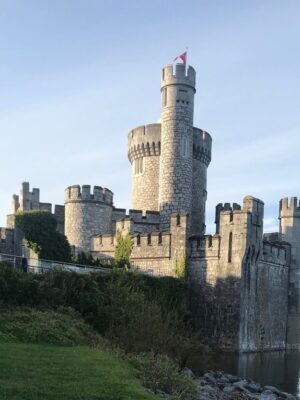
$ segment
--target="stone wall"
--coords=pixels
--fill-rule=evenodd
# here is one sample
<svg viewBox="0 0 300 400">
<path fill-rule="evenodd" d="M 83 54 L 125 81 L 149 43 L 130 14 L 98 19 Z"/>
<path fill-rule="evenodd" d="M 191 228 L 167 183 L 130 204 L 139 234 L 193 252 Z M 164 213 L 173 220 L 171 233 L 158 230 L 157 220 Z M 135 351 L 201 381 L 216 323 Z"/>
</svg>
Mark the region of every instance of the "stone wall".
<svg viewBox="0 0 300 400">
<path fill-rule="evenodd" d="M 15 247 L 14 244 L 14 230 L 12 229 L 4 228 L 0 228 L 0 253 L 7 254 L 14 254 Z"/>
<path fill-rule="evenodd" d="M 62 234 L 64 234 L 65 230 L 64 226 L 65 224 L 65 207 L 61 205 L 55 205 L 54 214 L 57 224 L 57 231 L 61 233 Z"/>
<path fill-rule="evenodd" d="M 285 198 L 280 201 L 280 210 L 279 214 L 281 239 L 291 244 L 291 262 L 289 280 L 289 305 L 288 328 L 287 339 L 289 348 L 300 348 L 300 277 L 299 279 L 300 270 L 300 205 L 297 197 L 292 197 L 291 199 Z"/>
<path fill-rule="evenodd" d="M 67 237 L 70 244 L 75 247 L 76 252 L 82 251 L 89 252 L 91 248 L 91 238 L 93 235 L 110 233 L 112 229 L 113 194 L 110 190 L 96 186 L 94 188 L 93 193 L 91 193 L 91 188 L 88 184 L 81 187 L 78 185 L 69 186 L 65 191 L 65 234 Z"/>
<path fill-rule="evenodd" d="M 137 233 L 135 228 L 140 226 L 139 222 L 135 223 L 133 218 L 129 217 L 123 220 L 117 222 L 117 230 L 124 234 L 130 233 L 134 244 L 131 256 L 131 267 L 140 271 L 158 276 L 175 276 L 175 272 L 176 268 L 185 256 L 186 252 L 187 231 L 188 219 L 187 215 L 173 215 L 171 218 L 170 231 L 166 232 L 157 231 L 149 233 Z M 101 258 L 114 257 L 116 241 L 115 235 L 111 234 L 109 235 L 96 235 L 92 237 L 92 254 L 94 258 Z"/>
<path fill-rule="evenodd" d="M 189 261 L 188 265 L 190 294 L 190 306 L 201 334 L 217 345 L 226 350 L 255 351 L 259 350 L 284 348 L 286 343 L 287 311 L 287 290 L 289 258 L 289 246 L 285 244 L 276 244 L 263 241 L 263 203 L 259 200 L 248 196 L 244 198 L 243 207 L 236 204 L 232 206 L 227 203 L 218 205 L 216 213 L 216 227 L 218 232 L 213 236 L 204 236 L 192 237 L 189 241 Z"/>
<path fill-rule="evenodd" d="M 289 246 L 283 246 L 278 244 L 274 244 L 264 241 L 259 253 L 248 251 L 245 257 L 243 265 L 243 278 L 241 282 L 241 302 L 240 351 L 256 351 L 285 349 L 286 345 L 287 318 L 288 308 L 288 288 L 289 256 L 290 250 Z"/>
</svg>

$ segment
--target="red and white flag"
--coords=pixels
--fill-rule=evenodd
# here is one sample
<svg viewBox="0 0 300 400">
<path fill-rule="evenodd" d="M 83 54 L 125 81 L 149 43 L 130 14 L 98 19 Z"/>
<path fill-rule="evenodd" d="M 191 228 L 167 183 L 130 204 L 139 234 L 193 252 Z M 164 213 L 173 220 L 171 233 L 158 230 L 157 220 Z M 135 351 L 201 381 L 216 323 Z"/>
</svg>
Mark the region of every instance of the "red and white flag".
<svg viewBox="0 0 300 400">
<path fill-rule="evenodd" d="M 179 59 L 181 59 L 181 61 L 182 61 L 184 65 L 186 65 L 187 59 L 187 51 L 186 51 L 180 55 L 179 55 L 172 61 L 174 62 Z"/>
</svg>

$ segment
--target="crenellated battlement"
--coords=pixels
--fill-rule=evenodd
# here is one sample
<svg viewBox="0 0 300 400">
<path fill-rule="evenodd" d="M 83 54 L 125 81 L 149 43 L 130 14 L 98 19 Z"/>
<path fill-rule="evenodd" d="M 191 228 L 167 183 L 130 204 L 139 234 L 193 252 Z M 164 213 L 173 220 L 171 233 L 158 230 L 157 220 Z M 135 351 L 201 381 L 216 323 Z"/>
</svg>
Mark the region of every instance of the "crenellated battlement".
<svg viewBox="0 0 300 400">
<path fill-rule="evenodd" d="M 196 92 L 195 86 L 196 82 L 196 73 L 193 67 L 191 66 L 186 67 L 184 64 L 175 64 L 175 66 L 172 64 L 166 66 L 162 69 L 161 86 L 162 91 L 165 86 L 172 85 L 182 85 L 187 86 L 191 88 Z"/>
<path fill-rule="evenodd" d="M 136 223 L 144 223 L 159 224 L 160 220 L 160 216 L 159 212 L 155 211 L 146 211 L 145 214 L 142 210 L 138 210 L 130 209 L 129 212 L 129 217 Z"/>
<path fill-rule="evenodd" d="M 290 246 L 285 245 L 285 246 L 279 244 L 275 244 L 264 240 L 263 243 L 263 250 L 260 261 L 263 262 L 274 264 L 287 267 L 288 265 L 290 254 L 289 255 L 290 250 Z"/>
<path fill-rule="evenodd" d="M 190 257 L 193 258 L 219 257 L 220 251 L 220 241 L 221 239 L 219 235 L 206 235 L 202 236 L 196 236 L 190 237 L 189 241 L 190 249 Z"/>
<path fill-rule="evenodd" d="M 160 142 L 161 134 L 161 124 L 157 123 L 137 127 L 129 132 L 128 137 L 128 157 L 131 163 L 136 159 L 141 157 L 156 156 L 160 155 L 161 146 Z"/>
<path fill-rule="evenodd" d="M 193 158 L 198 160 L 202 162 L 207 166 L 208 166 L 211 160 L 211 156 L 212 140 L 210 134 L 198 128 L 193 127 Z"/>
<path fill-rule="evenodd" d="M 91 185 L 72 185 L 65 189 L 65 203 L 76 202 L 89 202 L 98 203 L 96 202 L 105 203 L 112 206 L 113 202 L 113 192 L 106 188 L 103 188 L 99 186 L 93 186 L 93 192 L 91 192 Z"/>
<path fill-rule="evenodd" d="M 237 211 L 241 211 L 241 206 L 237 203 L 233 203 L 232 205 L 229 203 L 220 203 L 216 206 L 215 219 L 216 228 L 216 232 L 218 235 L 220 228 L 220 219 L 221 213 L 227 212 L 228 216 L 229 221 L 232 221 L 233 219 L 233 213 Z"/>
<path fill-rule="evenodd" d="M 297 197 L 293 197 L 289 198 L 287 197 L 280 200 L 280 217 L 288 217 L 293 216 L 300 217 L 300 198 L 299 201 Z"/>
</svg>

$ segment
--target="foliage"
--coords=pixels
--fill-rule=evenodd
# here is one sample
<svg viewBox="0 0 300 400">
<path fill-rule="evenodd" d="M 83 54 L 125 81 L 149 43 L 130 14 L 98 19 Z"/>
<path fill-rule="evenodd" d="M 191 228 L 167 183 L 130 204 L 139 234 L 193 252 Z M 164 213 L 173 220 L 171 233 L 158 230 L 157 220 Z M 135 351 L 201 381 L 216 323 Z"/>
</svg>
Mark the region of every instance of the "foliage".
<svg viewBox="0 0 300 400">
<path fill-rule="evenodd" d="M 167 356 L 153 353 L 141 353 L 131 357 L 131 361 L 135 367 L 139 370 L 139 376 L 142 381 L 144 386 L 150 389 L 152 392 L 157 393 L 164 392 L 171 395 L 171 399 L 182 400 L 197 400 L 199 388 L 195 380 L 191 374 L 181 374 L 176 364 Z"/>
<path fill-rule="evenodd" d="M 183 255 L 180 257 L 175 269 L 175 276 L 180 279 L 186 279 L 187 267 L 187 263 L 186 256 Z"/>
<path fill-rule="evenodd" d="M 132 252 L 133 246 L 133 242 L 131 238 L 129 233 L 128 232 L 125 236 L 119 231 L 117 231 L 116 240 L 115 253 L 116 267 L 123 268 L 129 267 L 130 265 L 130 257 Z"/>
<path fill-rule="evenodd" d="M 16 213 L 16 226 L 23 232 L 26 242 L 26 246 L 38 254 L 40 258 L 50 260 L 71 262 L 71 248 L 67 240 L 67 238 L 56 230 L 57 223 L 55 217 L 50 212 L 44 211 L 25 211 Z"/>
<path fill-rule="evenodd" d="M 0 308 L 0 342 L 2 336 L 2 341 L 32 343 L 45 343 L 57 345 L 67 346 L 88 345 L 94 347 L 104 347 L 104 342 L 100 335 L 95 332 L 90 325 L 86 324 L 80 315 L 73 310 L 61 308 L 59 312 L 48 310 L 38 310 L 31 308 L 17 307 Z"/>
<path fill-rule="evenodd" d="M 92 255 L 84 252 L 82 251 L 83 252 L 79 252 L 73 261 L 78 264 L 84 265 L 95 266 L 100 266 L 111 267 L 113 263 L 109 264 L 107 262 L 107 260 L 105 260 L 105 261 L 98 258 L 94 259 Z"/>
<path fill-rule="evenodd" d="M 155 396 L 145 390 L 136 378 L 136 370 L 127 362 L 123 361 L 106 351 L 94 350 L 87 347 L 67 347 L 26 343 L 0 343 L 0 398 L 10 400 L 50 400 L 57 399 L 72 400 L 76 399 L 131 400 L 155 400 Z"/>
<path fill-rule="evenodd" d="M 105 273 L 79 274 L 70 271 L 54 270 L 42 275 L 18 272 L 10 266 L 1 265 L 0 270 L 0 301 L 3 305 L 24 306 L 52 309 L 56 310 L 60 307 L 70 307 L 77 311 L 94 329 L 113 343 L 128 352 L 144 352 L 149 351 L 165 353 L 177 360 L 182 367 L 195 351 L 196 345 L 192 338 L 192 332 L 184 304 L 184 283 L 174 278 L 156 278 L 122 270 L 111 270 Z"/>
</svg>

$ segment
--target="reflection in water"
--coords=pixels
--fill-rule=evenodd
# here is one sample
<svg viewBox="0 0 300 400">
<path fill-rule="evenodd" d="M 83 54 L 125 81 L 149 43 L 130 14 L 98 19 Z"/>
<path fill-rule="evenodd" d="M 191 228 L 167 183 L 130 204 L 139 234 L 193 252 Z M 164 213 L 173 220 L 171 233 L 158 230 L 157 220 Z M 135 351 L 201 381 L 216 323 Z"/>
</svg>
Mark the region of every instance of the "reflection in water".
<svg viewBox="0 0 300 400">
<path fill-rule="evenodd" d="M 225 372 L 232 373 L 244 378 L 249 378 L 263 385 L 270 385 L 275 386 L 284 391 L 294 394 L 300 395 L 300 351 L 289 351 L 287 352 L 281 351 L 275 352 L 253 353 L 245 353 L 240 355 L 224 354 L 218 356 L 217 364 L 219 368 Z"/>
</svg>

